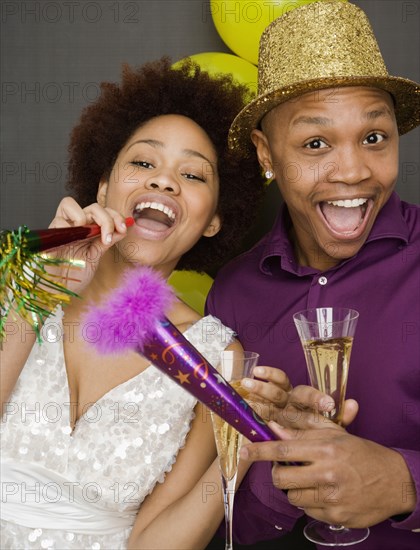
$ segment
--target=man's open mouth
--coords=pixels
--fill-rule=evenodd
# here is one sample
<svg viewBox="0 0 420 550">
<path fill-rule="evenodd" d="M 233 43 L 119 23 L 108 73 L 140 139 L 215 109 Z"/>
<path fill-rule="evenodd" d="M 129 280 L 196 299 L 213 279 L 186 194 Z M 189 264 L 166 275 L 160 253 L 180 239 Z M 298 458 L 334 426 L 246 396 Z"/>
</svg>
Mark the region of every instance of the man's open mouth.
<svg viewBox="0 0 420 550">
<path fill-rule="evenodd" d="M 327 201 L 320 203 L 320 209 L 329 227 L 335 232 L 343 234 L 350 234 L 356 231 L 362 224 L 367 210 L 368 202 L 368 198 L 356 198 L 354 199 L 344 199 L 331 201 Z"/>
</svg>

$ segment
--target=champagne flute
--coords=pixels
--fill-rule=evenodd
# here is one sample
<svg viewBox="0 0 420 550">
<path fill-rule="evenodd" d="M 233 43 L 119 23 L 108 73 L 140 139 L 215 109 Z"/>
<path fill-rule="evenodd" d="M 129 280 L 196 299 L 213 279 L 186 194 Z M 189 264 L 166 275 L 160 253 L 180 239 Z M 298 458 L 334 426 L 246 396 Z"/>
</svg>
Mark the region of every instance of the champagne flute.
<svg viewBox="0 0 420 550">
<path fill-rule="evenodd" d="M 301 311 L 292 315 L 304 352 L 311 385 L 334 398 L 335 408 L 322 414 L 337 424 L 341 424 L 342 412 L 346 389 L 350 359 L 355 331 L 359 315 L 357 311 L 348 308 L 324 307 Z M 330 525 L 313 519 L 305 528 L 304 533 L 307 539 L 319 545 L 328 546 L 347 546 L 359 543 L 367 538 L 369 534 L 369 529 L 352 529 L 339 525 Z"/>
<path fill-rule="evenodd" d="M 222 481 L 225 515 L 226 539 L 225 550 L 232 550 L 233 546 L 232 535 L 233 508 L 239 458 L 239 450 L 242 444 L 242 436 L 238 431 L 216 414 L 211 412 L 213 426 Z M 253 368 L 257 365 L 259 354 L 254 352 L 231 350 L 226 350 L 221 352 L 220 362 L 217 369 L 224 379 L 245 399 L 249 393 L 241 385 L 241 379 L 245 377 L 249 378 L 253 376 Z M 224 412 L 229 414 L 229 410 Z"/>
</svg>

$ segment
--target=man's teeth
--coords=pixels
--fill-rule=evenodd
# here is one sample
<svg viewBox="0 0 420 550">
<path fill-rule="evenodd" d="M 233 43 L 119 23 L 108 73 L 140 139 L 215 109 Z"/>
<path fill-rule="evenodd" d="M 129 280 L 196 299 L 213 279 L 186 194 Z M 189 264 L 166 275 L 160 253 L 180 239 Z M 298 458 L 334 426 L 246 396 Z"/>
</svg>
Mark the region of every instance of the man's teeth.
<svg viewBox="0 0 420 550">
<path fill-rule="evenodd" d="M 160 203 L 154 202 L 142 202 L 138 204 L 137 204 L 135 208 L 135 212 L 140 212 L 145 209 L 148 208 L 161 211 L 162 212 L 167 215 L 169 219 L 174 220 L 175 220 L 175 214 L 172 209 Z"/>
<path fill-rule="evenodd" d="M 351 199 L 332 201 L 327 201 L 327 203 L 336 206 L 348 208 L 356 207 L 360 206 L 364 204 L 368 201 L 368 199 L 362 198 L 357 198 L 359 199 L 355 199 L 349 200 Z"/>
</svg>

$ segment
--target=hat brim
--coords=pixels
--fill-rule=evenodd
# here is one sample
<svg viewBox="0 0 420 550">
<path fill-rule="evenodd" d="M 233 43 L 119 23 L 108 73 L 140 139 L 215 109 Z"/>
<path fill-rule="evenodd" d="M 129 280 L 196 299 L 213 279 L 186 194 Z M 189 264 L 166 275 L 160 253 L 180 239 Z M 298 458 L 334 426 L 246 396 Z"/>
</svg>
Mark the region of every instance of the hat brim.
<svg viewBox="0 0 420 550">
<path fill-rule="evenodd" d="M 228 140 L 230 149 L 240 150 L 241 154 L 248 155 L 252 153 L 253 149 L 250 135 L 252 130 L 258 127 L 263 117 L 272 109 L 285 102 L 309 92 L 330 88 L 362 86 L 378 88 L 390 93 L 395 99 L 395 111 L 399 134 L 402 135 L 420 125 L 420 85 L 413 81 L 399 77 L 378 77 L 356 76 L 354 77 L 332 77 L 321 79 L 302 81 L 259 96 L 247 105 L 235 118 L 230 128 Z"/>
</svg>

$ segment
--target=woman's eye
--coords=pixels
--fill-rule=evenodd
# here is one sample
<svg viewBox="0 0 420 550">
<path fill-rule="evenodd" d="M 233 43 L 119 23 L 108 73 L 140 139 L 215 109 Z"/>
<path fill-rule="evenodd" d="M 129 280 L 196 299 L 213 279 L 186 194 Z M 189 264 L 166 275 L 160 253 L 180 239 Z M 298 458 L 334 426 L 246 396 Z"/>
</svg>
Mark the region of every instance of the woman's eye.
<svg viewBox="0 0 420 550">
<path fill-rule="evenodd" d="M 327 146 L 327 144 L 322 140 L 318 138 L 316 138 L 305 144 L 305 148 L 314 149 L 319 149 L 326 148 Z"/>
<path fill-rule="evenodd" d="M 203 177 L 196 174 L 190 173 L 184 173 L 182 174 L 186 179 L 197 180 L 203 182 L 205 182 L 205 180 Z"/>
<path fill-rule="evenodd" d="M 375 132 L 371 134 L 367 136 L 367 137 L 363 142 L 363 144 L 376 144 L 381 142 L 385 140 L 385 136 L 384 136 L 381 134 Z"/>
<path fill-rule="evenodd" d="M 132 164 L 139 167 L 146 168 L 152 168 L 153 166 L 152 164 L 146 161 L 132 161 L 131 164 Z"/>
</svg>

